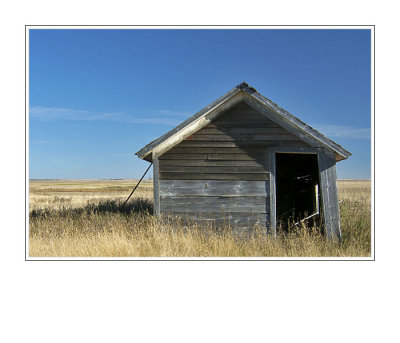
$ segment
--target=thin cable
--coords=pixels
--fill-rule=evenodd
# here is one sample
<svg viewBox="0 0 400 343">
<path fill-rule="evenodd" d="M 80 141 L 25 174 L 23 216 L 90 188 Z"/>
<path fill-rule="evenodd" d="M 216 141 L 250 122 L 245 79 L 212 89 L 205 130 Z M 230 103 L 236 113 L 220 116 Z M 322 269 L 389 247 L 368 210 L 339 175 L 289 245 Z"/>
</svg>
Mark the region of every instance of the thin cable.
<svg viewBox="0 0 400 343">
<path fill-rule="evenodd" d="M 138 182 L 137 184 L 128 197 L 124 203 L 123 206 L 125 206 L 127 202 L 128 202 L 130 198 L 137 188 L 144 177 L 145 176 L 152 165 L 152 162 L 148 167 L 147 169 L 141 178 Z"/>
</svg>

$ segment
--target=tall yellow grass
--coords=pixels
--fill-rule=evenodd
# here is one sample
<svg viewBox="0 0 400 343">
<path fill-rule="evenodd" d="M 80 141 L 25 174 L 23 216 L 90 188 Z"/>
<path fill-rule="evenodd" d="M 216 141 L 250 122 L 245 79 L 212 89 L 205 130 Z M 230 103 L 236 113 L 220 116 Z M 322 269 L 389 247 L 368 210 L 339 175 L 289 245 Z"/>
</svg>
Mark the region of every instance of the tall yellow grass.
<svg viewBox="0 0 400 343">
<path fill-rule="evenodd" d="M 141 186 L 129 206 L 123 208 L 120 201 L 127 197 L 134 181 L 64 181 L 30 182 L 30 213 L 29 254 L 33 257 L 197 257 L 322 257 L 331 256 L 338 257 L 371 256 L 370 185 L 369 181 L 339 181 L 339 191 L 343 240 L 339 242 L 328 242 L 315 230 L 298 229 L 287 234 L 281 234 L 276 238 L 269 237 L 261 230 L 256 228 L 250 235 L 238 236 L 228 227 L 198 227 L 195 223 L 185 225 L 177 219 L 161 221 L 151 215 L 151 182 L 147 181 Z"/>
</svg>

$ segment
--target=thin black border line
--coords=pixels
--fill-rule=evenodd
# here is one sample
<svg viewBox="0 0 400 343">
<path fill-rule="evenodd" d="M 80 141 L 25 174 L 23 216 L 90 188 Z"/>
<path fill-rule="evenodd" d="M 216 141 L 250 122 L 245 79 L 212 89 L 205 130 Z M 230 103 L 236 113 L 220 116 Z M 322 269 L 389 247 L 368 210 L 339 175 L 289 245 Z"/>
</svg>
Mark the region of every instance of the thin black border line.
<svg viewBox="0 0 400 343">
<path fill-rule="evenodd" d="M 230 261 L 239 262 L 288 262 L 327 262 L 373 262 L 376 260 L 361 260 L 353 259 L 355 260 L 347 259 L 343 259 L 339 260 L 335 259 L 327 260 L 315 260 L 287 259 L 283 260 L 269 259 L 245 259 L 240 260 L 236 259 L 209 259 L 205 260 L 197 259 L 178 259 L 174 260 L 170 259 L 125 259 L 121 260 L 117 259 L 97 259 L 88 257 L 88 259 L 75 259 L 71 260 L 65 259 L 29 259 L 25 262 L 54 262 L 73 262 L 77 261 L 82 262 L 90 262 L 94 261 L 99 262 L 152 262 L 152 261 L 159 262 L 169 261 L 176 262 L 221 262 L 225 261 L 230 262 Z"/>
<path fill-rule="evenodd" d="M 376 241 L 375 237 L 376 231 L 375 233 L 376 225 L 376 213 L 375 208 L 376 194 L 375 181 L 376 183 L 375 168 L 375 132 L 376 134 L 375 127 L 375 105 L 376 107 L 375 96 L 376 89 L 375 85 L 376 79 L 375 80 L 376 72 L 375 70 L 376 66 L 376 57 L 375 46 L 376 48 L 375 41 L 375 24 L 374 27 L 374 31 L 373 29 L 374 37 L 374 88 L 373 86 L 374 94 L 374 107 L 373 111 L 374 123 L 374 138 L 373 142 L 374 146 L 373 150 L 374 152 L 374 161 L 373 165 L 374 173 L 374 220 L 374 262 L 376 258 Z"/>
<path fill-rule="evenodd" d="M 25 54 L 25 63 L 24 67 L 25 71 L 24 75 L 25 79 L 24 81 L 25 85 L 25 97 L 24 101 L 25 107 L 25 125 L 24 129 L 25 137 L 25 147 L 24 145 L 25 153 L 25 181 L 24 179 L 25 185 L 24 183 L 25 191 L 25 198 L 24 202 L 25 206 L 25 253 L 24 251 L 25 257 L 25 262 L 27 259 L 27 169 L 27 135 L 27 117 L 26 113 L 27 101 L 27 77 L 26 79 L 27 71 L 27 60 L 26 62 L 27 56 L 27 39 L 26 41 L 27 35 L 27 28 L 25 25 L 25 48 L 24 46 Z M 28 211 L 28 216 L 29 214 L 29 209 Z"/>
<path fill-rule="evenodd" d="M 310 25 L 303 24 L 299 25 L 292 24 L 286 25 L 281 24 L 279 25 L 263 25 L 265 24 L 259 25 L 255 24 L 247 25 L 231 25 L 227 24 L 221 25 L 206 25 L 202 24 L 198 25 L 192 24 L 185 25 L 185 24 L 174 25 L 168 24 L 170 25 L 152 25 L 148 24 L 142 25 L 134 25 L 130 24 L 124 25 L 119 24 L 117 25 L 101 25 L 91 24 L 89 25 L 85 24 L 81 25 L 77 24 L 68 24 L 64 25 L 60 24 L 53 25 L 49 24 L 42 25 L 36 24 L 31 25 L 27 24 L 24 26 L 35 27 L 57 27 L 61 26 L 66 27 L 91 27 L 95 26 L 96 27 L 100 26 L 105 27 L 301 27 L 299 26 L 306 27 L 364 27 L 362 26 L 371 27 L 376 25 L 364 24 L 359 25 L 355 24 L 343 25 L 345 24 L 335 25 L 334 24 L 330 25 L 325 24 L 323 25 L 318 25 L 314 24 Z"/>
<path fill-rule="evenodd" d="M 323 25 L 246 25 L 58 25 L 27 25 L 25 27 L 25 129 L 25 181 L 24 179 L 25 194 L 25 262 L 39 262 L 43 261 L 50 262 L 72 262 L 76 261 L 83 262 L 132 262 L 151 261 L 162 262 L 166 261 L 181 262 L 210 262 L 219 261 L 254 262 L 304 262 L 372 262 L 376 261 L 376 248 L 375 227 L 376 222 L 375 203 L 376 197 L 375 193 L 376 189 L 375 183 L 376 179 L 375 174 L 375 109 L 375 74 L 376 60 L 375 55 L 376 51 L 375 38 L 375 25 Z M 374 43 L 374 83 L 373 87 L 374 95 L 374 106 L 373 110 L 374 126 L 374 138 L 373 142 L 374 160 L 373 166 L 374 174 L 374 236 L 374 253 L 373 259 L 332 259 L 302 259 L 281 259 L 270 259 L 267 257 L 263 259 L 247 259 L 246 257 L 242 259 L 231 259 L 229 258 L 223 259 L 180 259 L 97 259 L 90 258 L 84 259 L 35 259 L 27 259 L 27 213 L 26 209 L 27 197 L 27 175 L 26 166 L 27 160 L 26 141 L 26 135 L 27 109 L 26 111 L 27 99 L 26 95 L 27 89 L 27 84 L 26 80 L 27 70 L 27 43 L 26 45 L 27 31 L 32 27 L 39 27 L 56 27 L 60 26 L 67 27 L 91 27 L 95 26 L 110 27 L 171 27 L 188 27 L 192 26 L 201 27 L 225 27 L 229 26 L 242 27 L 294 27 L 346 27 L 366 27 L 373 28 Z"/>
</svg>

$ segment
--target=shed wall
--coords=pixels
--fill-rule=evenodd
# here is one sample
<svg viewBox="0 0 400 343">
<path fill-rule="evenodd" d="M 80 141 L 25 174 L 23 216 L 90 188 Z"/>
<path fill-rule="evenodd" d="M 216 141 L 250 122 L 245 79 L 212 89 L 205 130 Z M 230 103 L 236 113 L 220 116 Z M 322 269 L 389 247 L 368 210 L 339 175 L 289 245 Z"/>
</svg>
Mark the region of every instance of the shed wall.
<svg viewBox="0 0 400 343">
<path fill-rule="evenodd" d="M 234 227 L 252 226 L 258 222 L 262 227 L 268 226 L 270 215 L 270 186 L 269 182 L 270 174 L 270 155 L 267 148 L 274 147 L 308 147 L 308 145 L 246 104 L 241 103 L 219 116 L 216 120 L 159 157 L 159 176 L 160 212 L 166 214 L 178 214 L 186 218 L 190 219 L 230 223 Z"/>
</svg>

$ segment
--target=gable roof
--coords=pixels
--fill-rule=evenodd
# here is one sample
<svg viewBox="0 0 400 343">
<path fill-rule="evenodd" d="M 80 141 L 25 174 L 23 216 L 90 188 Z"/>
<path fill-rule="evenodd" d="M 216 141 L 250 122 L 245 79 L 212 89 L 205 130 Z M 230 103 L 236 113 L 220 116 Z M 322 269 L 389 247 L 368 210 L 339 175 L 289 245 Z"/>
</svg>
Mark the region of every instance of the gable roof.
<svg viewBox="0 0 400 343">
<path fill-rule="evenodd" d="M 275 122 L 313 147 L 321 147 L 326 148 L 335 153 L 336 159 L 338 161 L 348 158 L 352 154 L 339 145 L 303 122 L 273 102 L 256 91 L 254 88 L 243 82 L 192 116 L 170 131 L 148 144 L 136 153 L 140 158 L 152 161 L 152 152 L 159 156 L 172 148 L 188 137 L 214 120 L 222 113 L 241 102 L 244 102 L 268 118 Z"/>
</svg>

